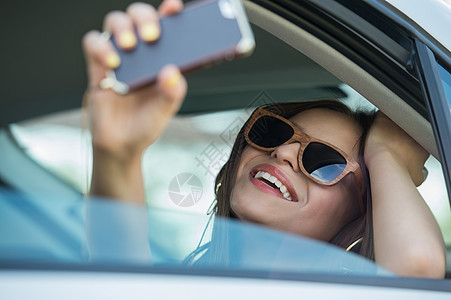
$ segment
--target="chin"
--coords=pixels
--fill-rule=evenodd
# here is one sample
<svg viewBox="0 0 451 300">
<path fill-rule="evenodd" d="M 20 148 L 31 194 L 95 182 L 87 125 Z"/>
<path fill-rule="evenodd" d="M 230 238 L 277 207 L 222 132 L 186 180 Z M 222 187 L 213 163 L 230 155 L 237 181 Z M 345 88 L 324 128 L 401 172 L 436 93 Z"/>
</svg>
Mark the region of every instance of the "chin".
<svg viewBox="0 0 451 300">
<path fill-rule="evenodd" d="M 236 216 L 237 216 L 239 220 L 244 221 L 260 224 L 265 224 L 263 223 L 265 212 L 261 211 L 262 209 L 260 203 L 256 203 L 250 199 L 242 198 L 235 199 L 231 201 L 230 206 L 231 204 L 231 209 Z"/>
</svg>

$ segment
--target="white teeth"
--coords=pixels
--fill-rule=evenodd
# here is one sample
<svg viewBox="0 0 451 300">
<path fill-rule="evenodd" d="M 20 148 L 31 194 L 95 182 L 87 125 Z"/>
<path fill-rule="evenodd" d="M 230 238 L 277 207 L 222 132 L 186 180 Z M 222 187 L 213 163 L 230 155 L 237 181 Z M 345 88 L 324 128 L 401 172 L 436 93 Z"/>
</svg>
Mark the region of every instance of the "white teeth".
<svg viewBox="0 0 451 300">
<path fill-rule="evenodd" d="M 278 181 L 276 177 L 274 176 L 270 176 L 270 178 L 268 180 L 272 183 L 276 183 L 274 182 Z"/>
<path fill-rule="evenodd" d="M 272 175 L 267 172 L 263 171 L 259 171 L 255 174 L 254 178 L 259 179 L 259 178 L 263 178 L 274 184 L 280 191 L 284 198 L 285 198 L 290 201 L 292 201 L 292 198 L 290 194 L 287 190 L 286 186 L 282 184 L 282 182 L 277 179 L 278 178 Z"/>
</svg>

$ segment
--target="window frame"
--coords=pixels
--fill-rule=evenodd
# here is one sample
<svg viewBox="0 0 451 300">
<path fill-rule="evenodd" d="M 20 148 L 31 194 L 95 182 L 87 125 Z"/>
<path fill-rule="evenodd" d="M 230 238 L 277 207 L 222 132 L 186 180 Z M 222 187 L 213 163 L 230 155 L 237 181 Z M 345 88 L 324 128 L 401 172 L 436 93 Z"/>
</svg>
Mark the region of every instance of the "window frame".
<svg viewBox="0 0 451 300">
<path fill-rule="evenodd" d="M 451 191 L 451 120 L 450 109 L 438 67 L 438 63 L 434 54 L 428 46 L 420 40 L 415 40 L 416 49 L 415 58 L 415 66 L 421 83 L 423 95 L 426 101 L 431 119 L 431 123 L 440 157 L 443 172 L 448 193 L 448 199 L 451 205 L 451 199 L 450 195 Z"/>
</svg>

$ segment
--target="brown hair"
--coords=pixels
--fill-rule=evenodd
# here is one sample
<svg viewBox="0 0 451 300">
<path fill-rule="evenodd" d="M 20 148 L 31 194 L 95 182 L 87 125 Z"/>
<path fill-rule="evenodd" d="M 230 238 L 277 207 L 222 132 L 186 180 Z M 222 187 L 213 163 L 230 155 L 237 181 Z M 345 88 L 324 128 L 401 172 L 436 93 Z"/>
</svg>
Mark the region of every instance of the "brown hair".
<svg viewBox="0 0 451 300">
<path fill-rule="evenodd" d="M 368 173 L 364 163 L 363 155 L 364 151 L 366 137 L 373 121 L 375 116 L 375 111 L 353 111 L 343 103 L 336 100 L 325 99 L 321 100 L 301 102 L 279 103 L 269 104 L 262 107 L 266 110 L 270 111 L 288 119 L 299 113 L 310 109 L 319 108 L 328 109 L 342 113 L 349 117 L 362 127 L 362 134 L 359 139 L 359 147 L 358 151 L 359 155 L 358 162 L 362 170 L 364 178 L 364 189 L 361 195 L 365 213 L 356 219 L 345 225 L 329 242 L 339 247 L 346 248 L 358 239 L 363 238 L 361 242 L 351 250 L 374 261 L 374 255 L 372 229 L 372 218 L 371 197 Z M 237 171 L 239 165 L 242 152 L 247 145 L 244 135 L 244 129 L 249 119 L 241 129 L 237 136 L 229 158 L 218 174 L 216 178 L 216 201 L 211 212 L 220 217 L 239 219 L 231 208 L 230 200 L 235 183 Z M 213 264 L 220 262 L 228 262 L 231 253 L 227 251 L 228 238 L 227 233 L 223 226 L 217 226 L 213 224 L 211 243 L 206 244 L 195 251 L 187 258 L 187 262 L 195 260 L 195 256 L 208 251 L 208 255 L 206 255 L 200 260 L 204 263 Z"/>
</svg>

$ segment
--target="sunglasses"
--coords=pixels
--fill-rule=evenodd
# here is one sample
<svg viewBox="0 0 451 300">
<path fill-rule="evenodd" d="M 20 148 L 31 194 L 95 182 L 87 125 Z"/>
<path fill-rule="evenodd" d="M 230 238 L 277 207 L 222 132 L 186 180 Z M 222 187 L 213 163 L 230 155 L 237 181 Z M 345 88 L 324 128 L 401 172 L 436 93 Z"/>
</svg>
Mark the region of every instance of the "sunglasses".
<svg viewBox="0 0 451 300">
<path fill-rule="evenodd" d="M 272 151 L 279 146 L 296 142 L 301 144 L 298 155 L 298 164 L 301 171 L 309 178 L 318 184 L 327 185 L 334 185 L 351 172 L 356 172 L 360 165 L 354 159 L 338 148 L 327 142 L 312 137 L 301 131 L 298 127 L 288 120 L 278 115 L 264 109 L 258 108 L 251 116 L 245 128 L 245 138 L 248 144 L 257 149 L 265 151 Z"/>
</svg>

